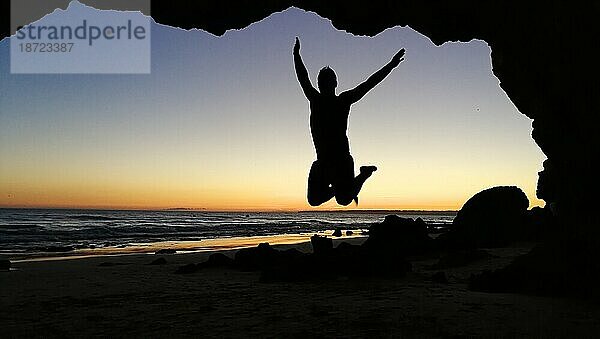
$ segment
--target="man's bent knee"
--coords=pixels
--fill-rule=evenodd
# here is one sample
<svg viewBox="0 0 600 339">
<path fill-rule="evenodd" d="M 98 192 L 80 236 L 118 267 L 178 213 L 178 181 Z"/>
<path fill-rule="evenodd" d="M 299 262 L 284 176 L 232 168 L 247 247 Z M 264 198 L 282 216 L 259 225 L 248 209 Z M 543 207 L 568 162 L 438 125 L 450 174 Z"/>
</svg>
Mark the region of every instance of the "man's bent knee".
<svg viewBox="0 0 600 339">
<path fill-rule="evenodd" d="M 330 199 L 325 200 L 324 198 L 313 194 L 309 194 L 307 197 L 308 202 L 310 206 L 314 207 L 319 206 L 329 200 Z"/>
<path fill-rule="evenodd" d="M 315 207 L 321 205 L 323 202 L 318 201 L 317 199 L 311 198 L 309 196 L 308 201 L 309 205 L 313 207 Z"/>
<path fill-rule="evenodd" d="M 343 196 L 336 196 L 335 198 L 337 203 L 340 205 L 345 206 L 349 205 L 353 201 L 353 197 Z"/>
</svg>

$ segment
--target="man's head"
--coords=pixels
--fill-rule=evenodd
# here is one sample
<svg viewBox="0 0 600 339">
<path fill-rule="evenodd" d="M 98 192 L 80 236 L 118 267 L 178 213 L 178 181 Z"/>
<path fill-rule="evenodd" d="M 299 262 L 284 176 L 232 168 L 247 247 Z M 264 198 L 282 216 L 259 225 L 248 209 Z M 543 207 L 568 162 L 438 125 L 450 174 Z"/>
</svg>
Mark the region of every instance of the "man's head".
<svg viewBox="0 0 600 339">
<path fill-rule="evenodd" d="M 328 65 L 320 70 L 317 79 L 318 86 L 321 93 L 334 93 L 337 86 L 337 78 L 336 74 L 333 69 L 332 70 Z"/>
</svg>

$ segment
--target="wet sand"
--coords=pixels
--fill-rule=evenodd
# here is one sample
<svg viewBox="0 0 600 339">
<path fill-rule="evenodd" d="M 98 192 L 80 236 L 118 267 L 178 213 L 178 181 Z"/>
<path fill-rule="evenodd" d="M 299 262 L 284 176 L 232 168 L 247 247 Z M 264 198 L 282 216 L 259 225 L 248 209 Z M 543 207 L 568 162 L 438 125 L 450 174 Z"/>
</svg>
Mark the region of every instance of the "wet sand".
<svg viewBox="0 0 600 339">
<path fill-rule="evenodd" d="M 315 234 L 323 236 L 331 236 L 333 231 L 323 231 L 323 232 L 295 234 L 286 234 L 262 236 L 236 237 L 228 237 L 198 240 L 196 241 L 165 241 L 159 242 L 131 244 L 126 246 L 113 246 L 109 247 L 76 249 L 71 251 L 59 252 L 6 255 L 6 259 L 10 259 L 13 262 L 44 261 L 49 261 L 85 258 L 103 256 L 109 257 L 121 255 L 144 254 L 153 254 L 158 251 L 167 249 L 174 250 L 180 254 L 187 253 L 225 251 L 243 248 L 254 247 L 261 243 L 266 242 L 272 245 L 295 245 L 305 247 L 306 243 L 310 241 L 310 237 Z M 344 241 L 357 241 L 353 239 L 359 239 L 363 240 L 367 237 L 358 233 L 356 235 L 346 236 L 343 237 Z M 310 251 L 310 245 L 307 250 Z"/>
<path fill-rule="evenodd" d="M 203 261 L 210 252 L 163 255 L 131 255 L 14 263 L 15 270 L 0 273 L 0 337 L 300 337 L 561 337 L 566 338 L 597 337 L 600 332 L 600 304 L 589 300 L 527 296 L 514 294 L 492 294 L 467 291 L 467 281 L 470 274 L 488 268 L 502 267 L 517 255 L 527 252 L 533 244 L 522 244 L 511 248 L 488 250 L 496 256 L 460 268 L 446 269 L 449 284 L 435 283 L 429 278 L 437 271 L 427 269 L 437 258 L 411 258 L 414 270 L 405 277 L 394 279 L 345 279 L 292 283 L 259 283 L 259 272 L 245 272 L 229 269 L 206 269 L 190 275 L 173 274 L 181 265 Z M 293 245 L 278 245 L 285 248 L 294 247 L 310 252 L 310 243 Z M 159 256 L 167 260 L 167 265 L 147 265 Z M 360 238 L 349 241 L 361 242 Z"/>
</svg>

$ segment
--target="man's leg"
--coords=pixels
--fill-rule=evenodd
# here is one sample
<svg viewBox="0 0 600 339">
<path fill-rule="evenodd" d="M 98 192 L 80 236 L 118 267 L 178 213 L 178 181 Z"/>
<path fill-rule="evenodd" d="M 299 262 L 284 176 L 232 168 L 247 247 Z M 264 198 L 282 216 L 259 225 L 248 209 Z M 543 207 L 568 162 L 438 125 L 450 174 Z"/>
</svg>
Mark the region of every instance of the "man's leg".
<svg viewBox="0 0 600 339">
<path fill-rule="evenodd" d="M 354 183 L 354 187 L 356 191 L 355 195 L 353 199 L 358 206 L 358 195 L 365 181 L 371 176 L 373 172 L 377 170 L 377 166 L 361 166 L 360 169 L 360 173 L 355 179 Z"/>
<path fill-rule="evenodd" d="M 308 182 L 308 186 L 307 195 L 308 203 L 312 206 L 318 206 L 330 200 L 334 195 L 333 189 L 330 184 L 326 179 L 325 170 L 317 160 L 312 164 L 309 175 Z"/>
<path fill-rule="evenodd" d="M 345 206 L 349 205 L 354 199 L 358 205 L 358 195 L 364 183 L 372 174 L 377 168 L 374 166 L 363 166 L 360 168 L 360 172 L 358 176 L 354 177 L 354 163 L 352 158 L 350 155 L 347 160 L 340 162 L 340 166 L 338 168 L 337 179 L 334 186 L 336 201 L 339 204 Z"/>
</svg>

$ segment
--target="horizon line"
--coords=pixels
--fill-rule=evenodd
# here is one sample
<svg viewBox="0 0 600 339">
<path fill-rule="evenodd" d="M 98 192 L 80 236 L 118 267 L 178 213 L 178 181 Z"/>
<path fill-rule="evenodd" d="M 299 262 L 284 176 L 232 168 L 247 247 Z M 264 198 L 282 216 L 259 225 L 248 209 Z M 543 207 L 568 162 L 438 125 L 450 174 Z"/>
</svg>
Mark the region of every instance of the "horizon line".
<svg viewBox="0 0 600 339">
<path fill-rule="evenodd" d="M 458 210 L 448 209 L 401 209 L 403 208 L 395 209 L 385 208 L 379 209 L 375 208 L 361 209 L 274 209 L 218 209 L 177 207 L 173 208 L 146 208 L 124 207 L 69 207 L 59 206 L 55 207 L 25 206 L 0 206 L 0 209 L 18 209 L 25 210 L 29 209 L 50 210 L 75 210 L 118 211 L 168 211 L 175 212 L 179 211 L 184 212 L 188 211 L 193 212 L 217 212 L 240 213 L 254 213 L 258 212 L 265 213 L 290 212 L 303 213 L 334 212 L 344 213 L 343 212 L 363 213 L 376 212 L 380 213 L 389 212 L 395 212 L 416 213 L 420 212 L 453 213 L 459 212 Z"/>
</svg>

